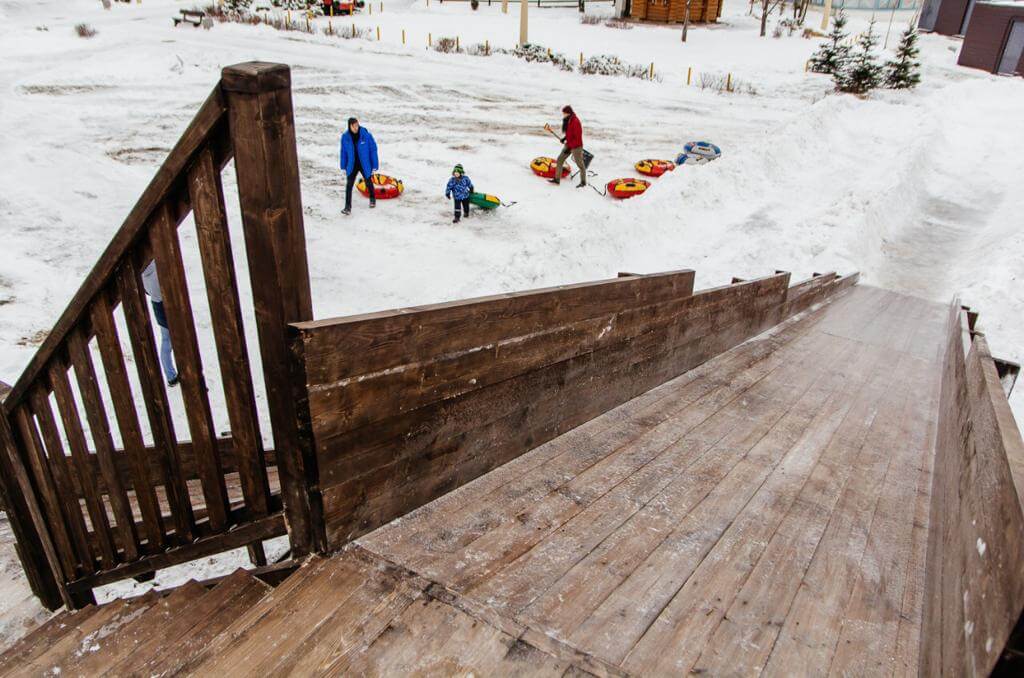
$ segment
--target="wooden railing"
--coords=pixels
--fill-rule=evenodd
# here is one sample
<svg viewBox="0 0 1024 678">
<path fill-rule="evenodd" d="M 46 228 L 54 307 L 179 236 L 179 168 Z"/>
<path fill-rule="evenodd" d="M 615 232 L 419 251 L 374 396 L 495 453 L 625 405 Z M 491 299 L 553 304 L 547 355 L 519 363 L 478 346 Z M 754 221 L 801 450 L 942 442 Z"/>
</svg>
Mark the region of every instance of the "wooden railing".
<svg viewBox="0 0 1024 678">
<path fill-rule="evenodd" d="M 91 600 L 93 587 L 235 547 L 250 545 L 253 558 L 261 561 L 262 539 L 289 533 L 293 554 L 307 553 L 323 542 L 316 529 L 315 459 L 304 447 L 296 423 L 306 400 L 302 379 L 293 378 L 286 323 L 312 319 L 288 67 L 252 62 L 228 68 L 3 403 L 0 418 L 0 482 L 30 585 L 47 605 L 79 606 Z M 256 324 L 274 451 L 264 449 L 220 173 L 234 158 L 253 305 L 248 321 Z M 176 430 L 174 412 L 161 371 L 148 300 L 141 284 L 141 272 L 155 258 L 180 384 L 187 436 Z M 218 366 L 204 364 L 187 277 L 204 280 Z M 230 439 L 217 438 L 205 375 L 218 367 L 230 424 Z M 186 273 L 178 227 L 192 214 L 202 271 Z M 272 488 L 268 468 L 275 464 L 280 489 Z M 232 496 L 226 478 L 240 490 Z"/>
</svg>

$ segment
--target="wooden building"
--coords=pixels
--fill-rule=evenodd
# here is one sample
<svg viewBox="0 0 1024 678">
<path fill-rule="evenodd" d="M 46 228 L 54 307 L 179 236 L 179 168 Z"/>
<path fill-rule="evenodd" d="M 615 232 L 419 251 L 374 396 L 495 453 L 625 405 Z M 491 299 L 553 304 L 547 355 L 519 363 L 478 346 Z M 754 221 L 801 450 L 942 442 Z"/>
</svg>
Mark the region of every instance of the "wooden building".
<svg viewBox="0 0 1024 678">
<path fill-rule="evenodd" d="M 687 4 L 686 0 L 631 0 L 628 11 L 626 15 L 634 19 L 662 23 L 680 23 L 684 21 Z M 715 22 L 721 15 L 721 0 L 690 0 L 690 22 Z"/>
<path fill-rule="evenodd" d="M 958 60 L 959 65 L 982 69 L 994 73 L 1024 75 L 1024 2 L 978 2 L 974 7 L 970 24 L 966 32 Z"/>
</svg>

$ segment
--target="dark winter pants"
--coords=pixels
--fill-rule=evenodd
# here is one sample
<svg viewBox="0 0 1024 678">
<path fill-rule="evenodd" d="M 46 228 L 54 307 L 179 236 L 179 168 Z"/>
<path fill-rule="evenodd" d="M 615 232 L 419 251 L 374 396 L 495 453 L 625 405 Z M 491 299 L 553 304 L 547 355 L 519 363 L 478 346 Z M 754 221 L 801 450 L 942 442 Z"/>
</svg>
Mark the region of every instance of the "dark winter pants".
<svg viewBox="0 0 1024 678">
<path fill-rule="evenodd" d="M 454 214 L 456 218 L 460 218 L 460 211 L 464 213 L 468 218 L 470 210 L 470 203 L 468 199 L 461 200 L 457 198 L 453 198 L 454 206 Z"/>
<path fill-rule="evenodd" d="M 568 158 L 570 154 L 580 170 L 580 185 L 586 185 L 586 169 L 584 160 L 582 147 L 569 150 L 568 146 L 564 146 L 557 159 L 557 164 L 555 174 L 556 181 L 560 181 L 562 177 L 562 169 L 565 162 Z"/>
<path fill-rule="evenodd" d="M 347 177 L 345 199 L 345 209 L 350 210 L 352 205 L 352 196 L 354 184 L 356 183 L 357 175 L 361 176 L 366 182 L 371 203 L 375 203 L 375 190 L 371 178 L 367 176 L 358 164 Z"/>
</svg>

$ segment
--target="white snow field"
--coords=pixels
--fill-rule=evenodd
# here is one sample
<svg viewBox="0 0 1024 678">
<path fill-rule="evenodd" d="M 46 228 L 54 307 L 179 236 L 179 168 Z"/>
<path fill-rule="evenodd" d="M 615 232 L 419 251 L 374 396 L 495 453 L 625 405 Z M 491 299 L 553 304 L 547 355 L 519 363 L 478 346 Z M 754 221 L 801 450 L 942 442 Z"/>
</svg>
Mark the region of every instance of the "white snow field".
<svg viewBox="0 0 1024 678">
<path fill-rule="evenodd" d="M 693 27 L 684 45 L 677 27 L 581 25 L 576 9 L 530 9 L 531 39 L 571 58 L 613 53 L 628 63 L 653 64 L 660 81 L 581 75 L 500 55 L 441 54 L 426 48 L 427 34 L 511 49 L 518 36 L 518 5 L 503 15 L 497 2 L 473 12 L 467 3 L 385 2 L 383 12 L 332 21 L 336 29 L 356 23 L 374 38 L 350 40 L 218 22 L 211 30 L 172 26 L 171 16 L 195 3 L 155 0 L 103 9 L 99 0 L 0 1 L 0 380 L 13 383 L 227 64 L 257 59 L 291 64 L 309 256 L 316 318 L 615 276 L 616 272 L 695 268 L 699 288 L 787 269 L 799 280 L 818 270 L 861 271 L 863 282 L 945 301 L 956 293 L 977 310 L 997 356 L 1024 359 L 1024 219 L 1024 133 L 1024 81 L 956 67 L 958 40 L 922 35 L 923 84 L 912 92 L 879 91 L 864 99 L 832 93 L 831 78 L 803 71 L 820 39 L 758 37 L 758 21 L 746 15 L 747 2 L 730 0 L 719 25 Z M 580 113 L 598 187 L 618 176 L 636 176 L 632 163 L 644 158 L 674 159 L 686 141 L 703 138 L 722 146 L 723 158 L 706 166 L 685 166 L 657 181 L 645 196 L 621 203 L 565 182 L 552 187 L 528 171 L 532 157 L 557 154 L 558 144 L 541 129 L 568 102 Z M 371 211 L 357 194 L 353 215 L 343 217 L 337 137 L 349 115 L 357 115 L 378 139 L 383 172 L 403 178 L 407 192 Z M 462 163 L 478 188 L 518 204 L 453 225 L 443 188 L 454 163 Z M 0 647 L 42 613 L 32 601 L 1 611 Z M 157 577 L 155 586 L 229 570 L 240 561 L 237 553 Z M 744 93 L 721 94 L 685 83 L 690 66 L 699 74 L 731 74 Z M 231 168 L 225 174 L 231 218 L 239 224 Z M 188 222 L 181 228 L 193 271 L 198 260 Z M 227 427 L 220 388 L 211 383 L 217 421 Z M 83 21 L 99 31 L 90 39 L 78 38 L 72 27 Z M 206 355 L 214 355 L 208 321 L 200 320 Z M 203 314 L 201 280 L 192 275 L 193 301 Z M 897 14 L 888 50 L 911 15 Z M 150 586 L 131 583 L 111 587 L 110 596 Z M 243 246 L 236 229 L 235 254 L 244 277 Z M 8 545 L 0 555 L 5 572 L 15 555 Z M 1024 388 L 1013 398 L 1018 417 L 1024 410 Z M 850 27 L 863 31 L 869 16 L 857 15 Z M 817 27 L 821 16 L 812 12 L 807 25 Z M 588 11 L 609 15 L 609 4 Z M 890 16 L 878 16 L 883 35 Z"/>
</svg>

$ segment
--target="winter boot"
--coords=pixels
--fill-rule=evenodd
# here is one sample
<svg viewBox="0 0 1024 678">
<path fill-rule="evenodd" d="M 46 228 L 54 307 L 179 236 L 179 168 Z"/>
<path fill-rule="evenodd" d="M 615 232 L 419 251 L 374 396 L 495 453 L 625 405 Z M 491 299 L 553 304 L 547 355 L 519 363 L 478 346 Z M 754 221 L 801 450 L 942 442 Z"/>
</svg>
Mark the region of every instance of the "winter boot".
<svg viewBox="0 0 1024 678">
<path fill-rule="evenodd" d="M 455 224 L 459 223 L 461 219 L 461 214 L 457 212 L 454 215 L 453 222 L 451 223 Z"/>
<path fill-rule="evenodd" d="M 345 207 L 341 212 L 342 214 L 347 216 L 351 214 L 351 208 L 349 207 Z"/>
<path fill-rule="evenodd" d="M 376 204 L 376 200 L 375 199 L 371 199 L 369 203 L 369 207 L 371 208 L 375 208 Z"/>
<path fill-rule="evenodd" d="M 560 184 L 560 180 L 557 178 L 552 178 L 548 180 L 548 182 L 553 184 L 558 185 Z"/>
</svg>

